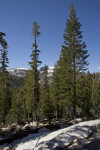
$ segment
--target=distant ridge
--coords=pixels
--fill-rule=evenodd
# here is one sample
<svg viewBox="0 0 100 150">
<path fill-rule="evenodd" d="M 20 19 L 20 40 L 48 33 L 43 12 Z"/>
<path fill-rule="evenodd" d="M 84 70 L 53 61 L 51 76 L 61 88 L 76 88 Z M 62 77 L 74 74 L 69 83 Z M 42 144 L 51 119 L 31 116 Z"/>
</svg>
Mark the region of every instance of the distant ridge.
<svg viewBox="0 0 100 150">
<path fill-rule="evenodd" d="M 8 69 L 9 74 L 15 76 L 21 77 L 25 77 L 26 73 L 30 70 L 29 68 L 25 68 L 21 67 L 22 68 L 18 67 L 16 68 L 14 68 Z M 48 77 L 52 77 L 54 67 L 48 66 Z M 43 68 L 45 67 L 42 67 L 39 69 L 40 73 L 40 77 L 43 72 Z"/>
</svg>

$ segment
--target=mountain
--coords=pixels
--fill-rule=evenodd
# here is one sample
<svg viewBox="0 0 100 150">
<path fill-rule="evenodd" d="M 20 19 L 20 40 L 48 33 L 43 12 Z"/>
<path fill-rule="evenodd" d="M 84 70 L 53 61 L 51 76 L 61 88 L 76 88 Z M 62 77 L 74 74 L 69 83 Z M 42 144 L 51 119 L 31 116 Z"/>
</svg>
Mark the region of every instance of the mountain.
<svg viewBox="0 0 100 150">
<path fill-rule="evenodd" d="M 12 69 L 8 69 L 9 74 L 13 76 L 21 77 L 25 77 L 26 73 L 31 69 L 27 68 L 14 68 Z M 51 78 L 52 76 L 54 67 L 48 66 L 48 77 Z M 43 67 L 42 67 L 39 69 L 40 73 L 40 78 L 42 75 L 43 71 Z"/>
<path fill-rule="evenodd" d="M 27 68 L 14 68 L 12 69 L 8 69 L 9 74 L 13 76 L 21 77 L 25 77 L 26 73 L 30 70 Z"/>
</svg>

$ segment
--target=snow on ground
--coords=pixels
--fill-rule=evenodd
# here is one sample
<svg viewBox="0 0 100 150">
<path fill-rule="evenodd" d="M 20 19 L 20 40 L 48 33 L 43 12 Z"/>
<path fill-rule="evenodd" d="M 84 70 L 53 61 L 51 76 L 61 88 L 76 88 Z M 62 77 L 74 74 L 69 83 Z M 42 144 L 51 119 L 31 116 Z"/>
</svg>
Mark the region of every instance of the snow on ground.
<svg viewBox="0 0 100 150">
<path fill-rule="evenodd" d="M 76 139 L 80 139 L 79 138 L 83 139 L 87 137 L 91 134 L 92 130 L 96 128 L 94 127 L 99 127 L 100 129 L 100 120 L 98 119 L 99 120 L 88 121 L 79 123 L 75 125 L 73 125 L 69 127 L 52 132 L 51 133 L 47 131 L 45 132 L 42 131 L 36 134 L 31 134 L 24 138 L 20 140 L 18 140 L 12 143 L 15 148 L 16 146 L 16 150 L 23 150 L 27 149 L 31 150 L 35 149 L 33 150 L 52 150 L 58 147 L 63 147 L 67 146 L 73 141 Z"/>
</svg>

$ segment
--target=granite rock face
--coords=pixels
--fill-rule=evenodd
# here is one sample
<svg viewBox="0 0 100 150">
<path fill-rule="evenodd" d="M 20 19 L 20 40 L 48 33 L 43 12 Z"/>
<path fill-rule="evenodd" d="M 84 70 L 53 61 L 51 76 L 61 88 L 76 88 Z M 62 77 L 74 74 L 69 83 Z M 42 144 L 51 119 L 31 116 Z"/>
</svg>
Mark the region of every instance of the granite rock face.
<svg viewBox="0 0 100 150">
<path fill-rule="evenodd" d="M 14 76 L 21 77 L 25 77 L 26 73 L 31 69 L 27 68 L 14 68 L 12 69 L 8 69 L 9 74 Z M 48 66 L 48 77 L 51 78 L 52 76 L 54 67 L 52 67 Z M 42 77 L 43 69 L 45 67 L 42 67 L 39 69 L 40 73 L 40 77 Z"/>
</svg>

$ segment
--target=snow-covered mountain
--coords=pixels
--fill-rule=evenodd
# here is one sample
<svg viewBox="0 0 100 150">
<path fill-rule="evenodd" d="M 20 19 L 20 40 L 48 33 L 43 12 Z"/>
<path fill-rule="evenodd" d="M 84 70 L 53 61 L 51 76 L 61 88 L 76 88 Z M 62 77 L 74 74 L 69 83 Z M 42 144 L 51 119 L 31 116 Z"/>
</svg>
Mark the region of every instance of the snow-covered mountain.
<svg viewBox="0 0 100 150">
<path fill-rule="evenodd" d="M 54 67 L 48 66 L 48 76 L 49 78 L 52 77 L 53 73 Z M 42 76 L 43 71 L 44 67 L 42 67 L 38 70 L 40 71 L 40 76 Z"/>
<path fill-rule="evenodd" d="M 26 73 L 31 69 L 27 68 L 14 68 L 12 69 L 8 69 L 9 74 L 15 76 L 21 77 L 25 77 Z M 54 67 L 48 66 L 48 77 L 52 77 Z M 43 67 L 42 67 L 38 70 L 40 71 L 40 76 L 43 72 Z"/>
<path fill-rule="evenodd" d="M 27 68 L 14 68 L 12 69 L 8 69 L 9 74 L 15 76 L 21 77 L 25 77 L 26 73 L 30 70 Z"/>
</svg>

